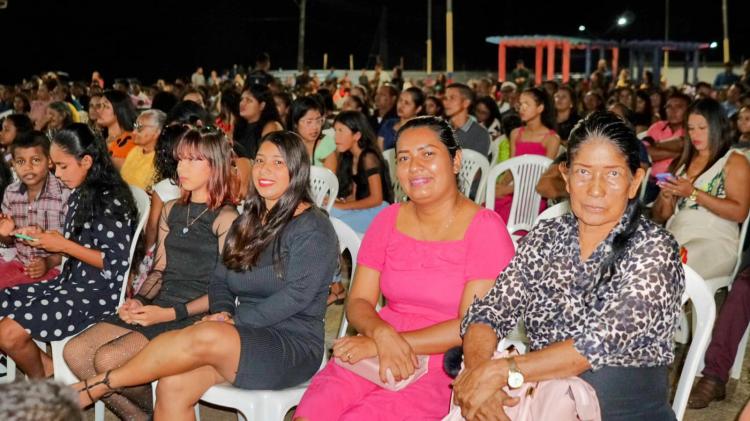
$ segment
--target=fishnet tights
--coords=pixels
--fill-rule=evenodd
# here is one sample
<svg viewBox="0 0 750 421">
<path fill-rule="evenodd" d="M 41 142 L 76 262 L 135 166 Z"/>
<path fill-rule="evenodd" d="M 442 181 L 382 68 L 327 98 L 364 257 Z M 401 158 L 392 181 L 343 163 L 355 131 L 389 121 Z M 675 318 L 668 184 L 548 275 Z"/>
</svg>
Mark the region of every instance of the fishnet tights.
<svg viewBox="0 0 750 421">
<path fill-rule="evenodd" d="M 149 343 L 148 339 L 141 334 L 132 330 L 111 324 L 104 322 L 95 325 L 70 341 L 64 349 L 64 358 L 73 373 L 80 379 L 89 378 L 97 374 L 122 366 Z M 151 391 L 150 385 L 126 388 L 121 394 L 115 394 L 103 400 L 108 408 L 123 420 L 147 420 L 152 412 Z"/>
</svg>

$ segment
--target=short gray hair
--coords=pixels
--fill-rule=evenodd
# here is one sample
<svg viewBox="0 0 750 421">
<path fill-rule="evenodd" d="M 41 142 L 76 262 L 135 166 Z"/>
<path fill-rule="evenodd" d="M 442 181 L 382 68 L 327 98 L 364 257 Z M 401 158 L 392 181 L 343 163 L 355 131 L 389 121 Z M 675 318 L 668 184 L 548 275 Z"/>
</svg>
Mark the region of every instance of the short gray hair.
<svg viewBox="0 0 750 421">
<path fill-rule="evenodd" d="M 150 118 L 152 122 L 156 124 L 160 129 L 163 128 L 166 122 L 167 116 L 163 111 L 156 109 L 149 109 L 142 112 L 139 116 L 140 117 L 142 116 Z"/>
<path fill-rule="evenodd" d="M 84 416 L 78 405 L 78 398 L 72 387 L 54 381 L 50 380 L 37 380 L 21 381 L 0 385 L 0 419 L 8 421 L 35 421 L 39 420 L 50 421 L 84 421 Z"/>
</svg>

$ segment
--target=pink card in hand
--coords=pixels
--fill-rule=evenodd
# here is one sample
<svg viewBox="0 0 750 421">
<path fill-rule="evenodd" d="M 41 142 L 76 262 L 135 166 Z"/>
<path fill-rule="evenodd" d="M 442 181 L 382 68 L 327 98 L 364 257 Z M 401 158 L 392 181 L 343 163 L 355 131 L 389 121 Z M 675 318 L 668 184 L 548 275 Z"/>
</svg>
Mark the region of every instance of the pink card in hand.
<svg viewBox="0 0 750 421">
<path fill-rule="evenodd" d="M 350 364 L 334 356 L 335 363 L 344 368 L 388 390 L 395 391 L 399 391 L 420 378 L 428 372 L 429 355 L 417 355 L 418 365 L 414 373 L 406 379 L 396 382 L 389 368 L 386 373 L 388 379 L 388 383 L 384 383 L 380 380 L 379 373 L 379 361 L 378 357 L 374 357 L 361 360 L 355 364 Z"/>
</svg>

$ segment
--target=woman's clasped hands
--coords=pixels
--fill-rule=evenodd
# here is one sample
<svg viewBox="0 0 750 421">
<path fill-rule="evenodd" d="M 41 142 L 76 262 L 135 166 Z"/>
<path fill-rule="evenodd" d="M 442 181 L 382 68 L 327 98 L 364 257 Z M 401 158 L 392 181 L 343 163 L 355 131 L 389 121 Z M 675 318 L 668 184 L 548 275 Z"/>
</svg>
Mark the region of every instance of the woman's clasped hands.
<svg viewBox="0 0 750 421">
<path fill-rule="evenodd" d="M 376 330 L 371 338 L 363 336 L 347 337 L 339 339 L 334 343 L 333 351 L 335 356 L 349 363 L 354 364 L 363 359 L 377 356 L 379 361 L 379 379 L 384 383 L 388 383 L 387 371 L 390 370 L 396 382 L 409 378 L 415 371 L 419 363 L 416 355 L 411 346 L 399 332 L 388 326 Z"/>
<path fill-rule="evenodd" d="M 502 388 L 507 384 L 508 365 L 504 359 L 489 360 L 470 369 L 464 369 L 456 378 L 452 386 L 454 403 L 460 406 L 463 417 L 468 421 L 477 420 L 487 420 L 510 421 L 502 409 L 503 406 L 510 407 L 515 406 L 520 400 L 507 394 Z"/>
</svg>

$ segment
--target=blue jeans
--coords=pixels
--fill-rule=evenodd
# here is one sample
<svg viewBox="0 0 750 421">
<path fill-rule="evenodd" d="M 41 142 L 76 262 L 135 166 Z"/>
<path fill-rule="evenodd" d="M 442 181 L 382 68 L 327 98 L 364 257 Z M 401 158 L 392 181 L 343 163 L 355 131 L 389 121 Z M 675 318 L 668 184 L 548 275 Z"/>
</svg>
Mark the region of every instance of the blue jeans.
<svg viewBox="0 0 750 421">
<path fill-rule="evenodd" d="M 390 204 L 386 202 L 382 202 L 380 205 L 372 208 L 352 210 L 341 210 L 334 207 L 331 211 L 331 216 L 335 217 L 341 220 L 351 227 L 356 232 L 359 234 L 364 234 L 374 218 L 378 213 Z"/>
</svg>

